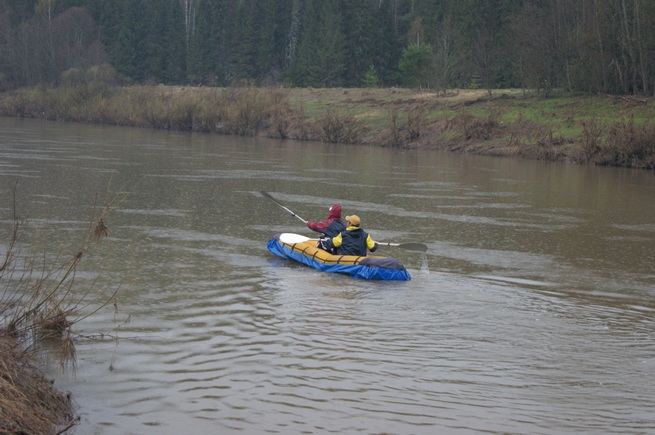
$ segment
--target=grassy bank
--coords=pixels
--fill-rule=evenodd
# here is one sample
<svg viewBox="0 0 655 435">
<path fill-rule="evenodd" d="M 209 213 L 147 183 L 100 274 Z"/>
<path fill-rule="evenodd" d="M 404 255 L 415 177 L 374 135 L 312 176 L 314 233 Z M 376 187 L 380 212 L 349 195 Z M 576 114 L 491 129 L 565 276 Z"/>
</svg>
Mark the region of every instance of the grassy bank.
<svg viewBox="0 0 655 435">
<path fill-rule="evenodd" d="M 262 135 L 274 138 L 361 144 L 390 147 L 433 149 L 498 156 L 510 156 L 588 164 L 655 169 L 655 107 L 653 98 L 601 96 L 563 96 L 547 99 L 535 97 L 518 90 L 496 91 L 491 95 L 485 91 L 454 91 L 447 95 L 403 89 L 295 89 L 243 87 L 215 88 L 168 87 L 162 86 L 118 88 L 85 85 L 73 87 L 23 89 L 0 98 L 0 115 L 44 118 L 48 119 L 191 131 L 233 135 Z"/>
</svg>

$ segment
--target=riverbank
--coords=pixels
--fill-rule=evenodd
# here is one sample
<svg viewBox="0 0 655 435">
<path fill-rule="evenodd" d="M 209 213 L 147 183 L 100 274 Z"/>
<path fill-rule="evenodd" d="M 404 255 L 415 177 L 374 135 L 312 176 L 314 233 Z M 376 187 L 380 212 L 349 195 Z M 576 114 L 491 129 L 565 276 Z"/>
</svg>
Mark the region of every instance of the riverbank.
<svg viewBox="0 0 655 435">
<path fill-rule="evenodd" d="M 77 424 L 77 419 L 74 414 L 69 394 L 55 389 L 50 381 L 45 378 L 38 369 L 30 363 L 30 359 L 27 354 L 23 352 L 23 344 L 7 336 L 0 335 L 0 364 L 2 368 L 2 375 L 0 379 L 0 433 L 32 434 L 62 433 Z"/>
<path fill-rule="evenodd" d="M 4 248 L 0 260 L 0 365 L 2 372 L 0 379 L 0 434 L 31 434 L 64 433 L 79 423 L 69 394 L 56 389 L 51 381 L 45 378 L 34 360 L 36 355 L 47 354 L 59 362 L 62 369 L 76 373 L 76 342 L 81 338 L 73 332 L 73 326 L 90 315 L 82 312 L 90 307 L 94 313 L 110 304 L 115 305 L 115 291 L 102 288 L 100 294 L 91 294 L 91 290 L 76 282 L 75 277 L 79 263 L 109 234 L 105 223 L 110 210 L 123 196 L 122 191 L 113 198 L 105 197 L 106 205 L 102 208 L 94 204 L 90 224 L 83 236 L 81 244 L 75 244 L 78 248 L 71 256 L 57 257 L 53 260 L 44 253 L 49 239 L 46 228 L 34 228 L 33 247 L 43 242 L 44 252 L 42 262 L 35 261 L 39 253 L 26 254 L 21 251 L 28 246 L 23 244 L 22 237 L 27 230 L 24 219 L 19 216 L 17 191 L 19 184 L 17 180 L 10 188 L 10 195 L 6 202 L 11 205 L 11 229 L 8 240 L 0 244 Z"/>
<path fill-rule="evenodd" d="M 43 118 L 47 119 L 235 135 L 262 135 L 273 138 L 320 141 L 413 149 L 443 150 L 455 152 L 646 169 L 655 169 L 655 107 L 652 98 L 621 96 L 579 96 L 563 95 L 545 99 L 517 90 L 492 91 L 471 90 L 453 91 L 445 95 L 433 92 L 404 89 L 342 89 L 297 89 L 244 87 L 222 88 L 149 86 L 118 88 L 86 84 L 72 87 L 23 89 L 3 96 L 0 100 L 0 115 Z"/>
</svg>

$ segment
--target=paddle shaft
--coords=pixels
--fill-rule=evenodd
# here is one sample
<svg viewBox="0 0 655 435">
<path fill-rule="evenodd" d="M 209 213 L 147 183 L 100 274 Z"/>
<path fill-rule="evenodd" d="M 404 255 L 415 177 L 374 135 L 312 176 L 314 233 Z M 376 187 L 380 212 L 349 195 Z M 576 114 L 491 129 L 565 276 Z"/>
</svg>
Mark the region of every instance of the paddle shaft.
<svg viewBox="0 0 655 435">
<path fill-rule="evenodd" d="M 288 208 L 279 202 L 268 193 L 264 191 L 261 191 L 260 193 L 288 212 L 293 216 L 300 220 L 301 221 L 306 224 L 307 222 L 308 221 L 304 219 Z"/>
<path fill-rule="evenodd" d="M 400 244 L 398 243 L 384 242 L 375 242 L 379 245 L 386 246 L 391 246 L 398 247 L 402 249 L 424 253 L 427 252 L 427 246 L 423 244 L 419 243 L 404 243 Z M 290 233 L 282 233 L 279 239 L 284 243 L 291 244 L 300 243 L 310 241 L 318 241 L 318 239 L 313 239 L 301 235 Z"/>
</svg>

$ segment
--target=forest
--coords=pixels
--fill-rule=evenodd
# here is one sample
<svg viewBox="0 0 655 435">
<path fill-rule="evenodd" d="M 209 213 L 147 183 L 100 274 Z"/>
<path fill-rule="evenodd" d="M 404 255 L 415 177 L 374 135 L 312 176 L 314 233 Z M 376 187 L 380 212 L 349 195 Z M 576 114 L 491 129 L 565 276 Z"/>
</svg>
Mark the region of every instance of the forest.
<svg viewBox="0 0 655 435">
<path fill-rule="evenodd" d="M 174 0 L 0 0 L 0 91 L 43 84 L 49 87 L 91 78 L 123 84 L 151 84 L 209 86 L 224 86 L 243 82 L 258 86 L 312 87 L 405 87 L 446 92 L 450 89 L 531 89 L 546 97 L 556 89 L 575 93 L 653 96 L 655 88 L 655 0 Z"/>
</svg>

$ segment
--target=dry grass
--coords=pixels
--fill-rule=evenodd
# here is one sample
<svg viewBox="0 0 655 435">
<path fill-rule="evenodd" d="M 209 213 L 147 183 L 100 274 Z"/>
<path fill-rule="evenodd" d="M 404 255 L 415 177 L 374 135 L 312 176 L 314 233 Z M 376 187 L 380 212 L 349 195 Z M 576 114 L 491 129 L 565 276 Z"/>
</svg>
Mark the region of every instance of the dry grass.
<svg viewBox="0 0 655 435">
<path fill-rule="evenodd" d="M 52 383 L 43 377 L 37 369 L 30 364 L 29 356 L 22 352 L 22 344 L 8 337 L 0 335 L 0 433 L 15 434 L 39 434 L 58 433 L 73 426 L 76 422 L 69 394 L 60 392 L 54 389 Z"/>
<path fill-rule="evenodd" d="M 0 373 L 0 433 L 57 433 L 73 426 L 76 422 L 68 395 L 56 391 L 53 387 L 30 362 L 33 355 L 47 351 L 59 358 L 62 369 L 76 370 L 75 336 L 72 329 L 75 324 L 113 302 L 114 293 L 98 297 L 91 297 L 91 288 L 79 289 L 74 279 L 77 267 L 89 251 L 109 234 L 106 222 L 109 212 L 123 197 L 122 193 L 106 200 L 106 204 L 102 209 L 94 207 L 89 226 L 77 250 L 61 264 L 37 269 L 34 257 L 23 257 L 17 249 L 24 224 L 18 217 L 16 209 L 17 185 L 13 184 L 12 191 L 14 208 L 13 225 L 6 255 L 0 269 Z M 83 311 L 88 311 L 91 306 L 91 313 L 78 314 Z"/>
</svg>

